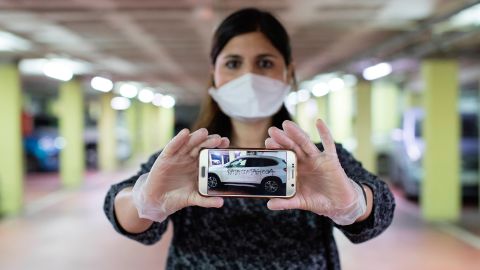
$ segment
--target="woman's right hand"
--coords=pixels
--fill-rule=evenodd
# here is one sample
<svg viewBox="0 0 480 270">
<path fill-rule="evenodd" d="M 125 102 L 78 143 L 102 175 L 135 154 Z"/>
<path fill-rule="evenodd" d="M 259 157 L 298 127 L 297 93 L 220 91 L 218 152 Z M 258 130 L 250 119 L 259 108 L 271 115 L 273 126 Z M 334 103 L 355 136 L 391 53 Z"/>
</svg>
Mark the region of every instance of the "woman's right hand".
<svg viewBox="0 0 480 270">
<path fill-rule="evenodd" d="M 164 220 L 173 213 L 187 206 L 216 207 L 218 208 L 223 205 L 223 198 L 219 197 L 204 197 L 199 194 L 197 186 L 198 178 L 198 159 L 200 148 L 227 148 L 229 145 L 229 139 L 218 135 L 208 135 L 208 131 L 203 128 L 190 134 L 189 129 L 184 129 L 175 136 L 165 147 L 155 162 L 149 173 L 141 176 L 137 181 L 132 191 L 134 204 L 138 211 L 140 218 L 145 218 L 154 221 L 160 222 Z"/>
</svg>

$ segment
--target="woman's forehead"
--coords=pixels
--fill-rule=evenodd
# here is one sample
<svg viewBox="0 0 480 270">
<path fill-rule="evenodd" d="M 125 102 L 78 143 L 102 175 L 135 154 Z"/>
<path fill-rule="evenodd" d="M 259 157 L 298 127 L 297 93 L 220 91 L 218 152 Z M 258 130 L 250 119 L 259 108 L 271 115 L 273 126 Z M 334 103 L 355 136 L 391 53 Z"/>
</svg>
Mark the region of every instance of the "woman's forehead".
<svg viewBox="0 0 480 270">
<path fill-rule="evenodd" d="M 269 55 L 278 56 L 281 54 L 261 32 L 253 32 L 235 36 L 234 38 L 230 39 L 221 52 L 220 51 L 219 57 L 225 57 L 229 55 L 235 55 L 247 57 L 251 56 L 255 57 L 259 55 Z"/>
</svg>

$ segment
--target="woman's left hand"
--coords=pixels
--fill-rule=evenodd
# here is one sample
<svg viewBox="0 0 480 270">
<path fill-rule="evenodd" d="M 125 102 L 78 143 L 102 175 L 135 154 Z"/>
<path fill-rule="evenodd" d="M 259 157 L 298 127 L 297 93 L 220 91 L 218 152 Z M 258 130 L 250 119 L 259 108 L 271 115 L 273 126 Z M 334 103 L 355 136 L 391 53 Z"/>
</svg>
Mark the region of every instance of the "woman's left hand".
<svg viewBox="0 0 480 270">
<path fill-rule="evenodd" d="M 268 133 L 270 137 L 266 139 L 265 144 L 268 149 L 289 149 L 294 151 L 297 156 L 297 185 L 296 194 L 291 198 L 286 199 L 280 198 L 276 198 L 270 199 L 267 205 L 269 209 L 273 210 L 296 209 L 308 210 L 320 215 L 328 216 L 338 224 L 343 225 L 351 224 L 366 212 L 366 204 L 361 187 L 348 177 L 342 167 L 338 158 L 334 141 L 327 127 L 323 121 L 318 118 L 316 125 L 324 146 L 324 152 L 321 151 L 312 143 L 307 134 L 291 121 L 283 121 L 283 130 L 273 127 L 269 128 Z"/>
</svg>

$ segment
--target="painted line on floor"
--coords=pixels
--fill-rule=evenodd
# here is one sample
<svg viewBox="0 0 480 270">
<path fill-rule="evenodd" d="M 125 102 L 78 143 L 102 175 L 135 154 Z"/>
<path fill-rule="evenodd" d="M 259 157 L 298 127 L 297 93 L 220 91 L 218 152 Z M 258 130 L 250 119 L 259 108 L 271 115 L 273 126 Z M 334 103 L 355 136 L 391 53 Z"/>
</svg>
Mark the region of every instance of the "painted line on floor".
<svg viewBox="0 0 480 270">
<path fill-rule="evenodd" d="M 438 223 L 430 223 L 430 227 L 431 226 L 442 232 L 447 234 L 464 243 L 476 249 L 480 250 L 480 237 L 464 229 L 459 226 L 449 223 L 445 222 L 440 222 Z M 402 205 L 401 209 L 400 206 L 397 211 L 399 210 L 421 220 L 423 220 L 421 213 L 419 209 L 420 206 L 413 203 L 400 196 L 395 196 L 396 202 Z"/>
<path fill-rule="evenodd" d="M 15 222 L 21 219 L 35 216 L 40 212 L 48 208 L 61 203 L 62 201 L 66 200 L 71 193 L 70 191 L 62 190 L 52 191 L 51 193 L 33 201 L 25 205 L 23 210 L 18 214 L 3 217 L 0 221 L 0 227 L 5 226 L 15 226 Z"/>
<path fill-rule="evenodd" d="M 442 222 L 442 223 L 435 224 L 435 225 L 439 230 L 444 232 L 471 246 L 476 249 L 480 250 L 480 237 L 458 226 L 451 224 Z"/>
<path fill-rule="evenodd" d="M 44 196 L 43 197 L 25 205 L 25 209 L 23 215 L 27 216 L 31 216 L 48 208 L 52 206 L 56 205 L 65 200 L 68 196 L 72 194 L 72 192 L 64 190 L 58 190 Z"/>
</svg>

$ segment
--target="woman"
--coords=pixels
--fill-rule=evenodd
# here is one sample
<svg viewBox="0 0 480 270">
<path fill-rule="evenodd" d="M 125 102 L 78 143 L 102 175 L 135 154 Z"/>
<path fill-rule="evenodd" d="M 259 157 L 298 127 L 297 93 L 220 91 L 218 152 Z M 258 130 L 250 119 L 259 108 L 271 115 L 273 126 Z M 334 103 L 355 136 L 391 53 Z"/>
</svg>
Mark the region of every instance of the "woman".
<svg viewBox="0 0 480 270">
<path fill-rule="evenodd" d="M 332 230 L 335 225 L 354 243 L 366 241 L 381 233 L 391 223 L 395 206 L 393 197 L 386 184 L 368 172 L 339 144 L 335 144 L 325 124 L 320 120 L 316 122 L 323 144 L 314 145 L 300 128 L 292 122 L 282 102 L 294 82 L 294 72 L 288 35 L 283 27 L 271 14 L 255 9 L 244 9 L 232 14 L 223 21 L 215 33 L 211 53 L 211 87 L 193 133 L 185 129 L 178 133 L 161 152 L 154 154 L 136 175 L 111 187 L 106 197 L 104 208 L 106 215 L 119 233 L 144 244 L 153 244 L 161 238 L 169 220 L 173 223 L 174 235 L 169 253 L 167 268 L 221 269 L 340 269 L 340 263 Z M 296 195 L 289 199 L 256 199 L 203 197 L 198 194 L 196 185 L 198 152 L 201 147 L 230 147 L 257 147 L 293 149 L 298 156 L 298 185 Z M 245 97 L 258 97 L 253 101 Z"/>
</svg>

